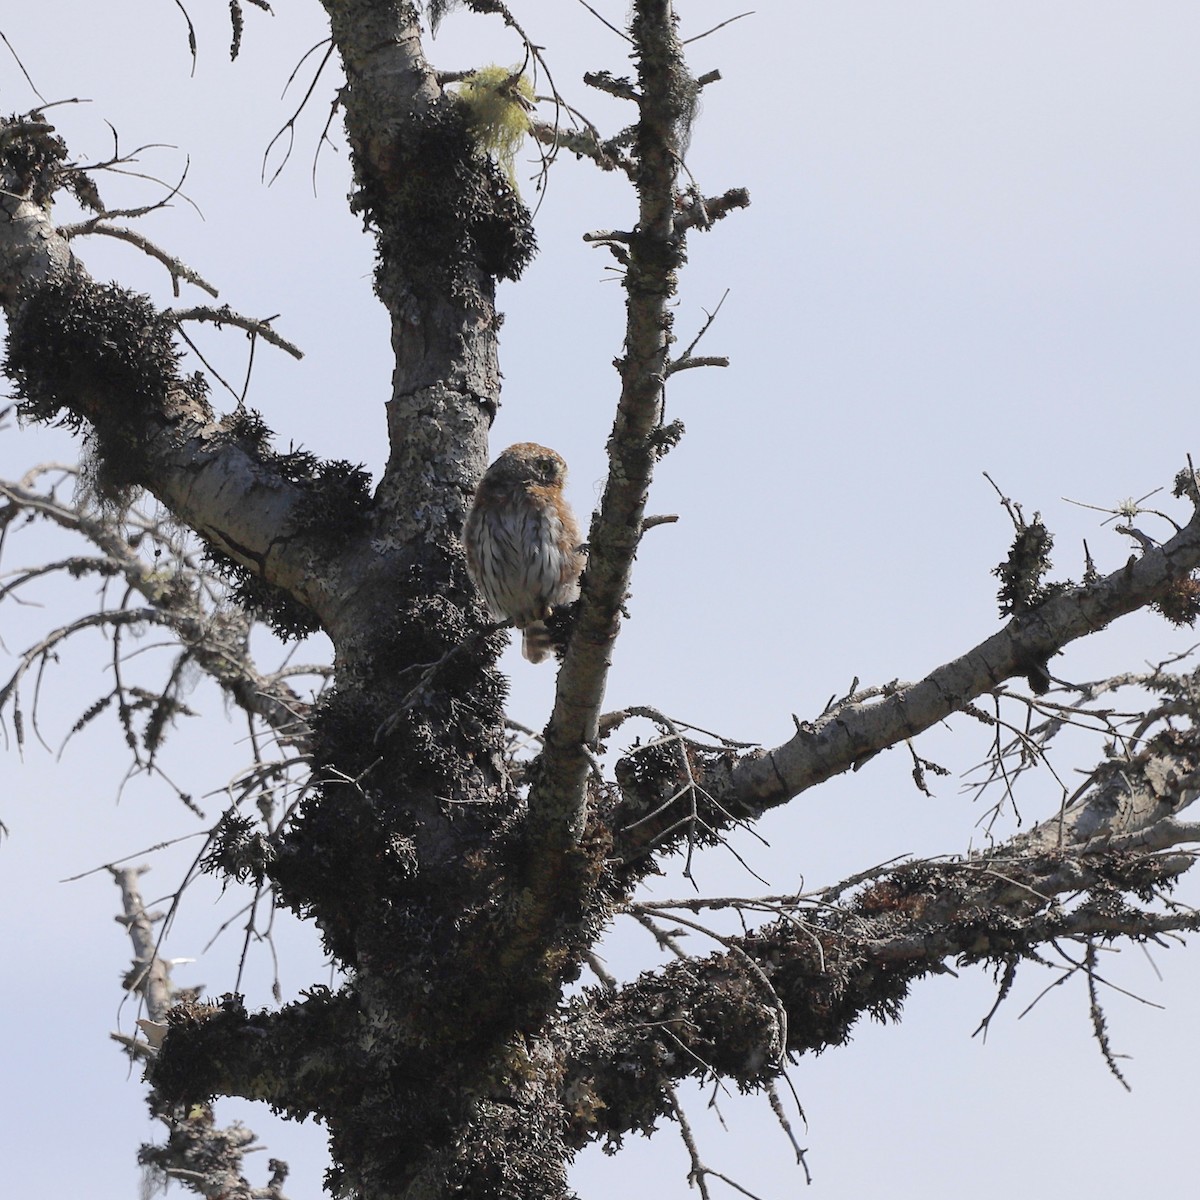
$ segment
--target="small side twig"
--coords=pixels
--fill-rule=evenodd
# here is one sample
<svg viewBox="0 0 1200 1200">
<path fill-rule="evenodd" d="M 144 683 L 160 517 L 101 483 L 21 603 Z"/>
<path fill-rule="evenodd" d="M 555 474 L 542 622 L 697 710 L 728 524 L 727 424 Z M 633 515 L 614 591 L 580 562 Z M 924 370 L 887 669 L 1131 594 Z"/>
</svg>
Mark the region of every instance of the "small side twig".
<svg viewBox="0 0 1200 1200">
<path fill-rule="evenodd" d="M 101 235 L 124 241 L 136 247 L 165 266 L 172 277 L 173 294 L 179 296 L 179 280 L 183 280 L 196 286 L 215 298 L 219 295 L 218 289 L 178 258 L 170 254 L 136 231 L 123 227 L 104 224 L 101 219 L 93 219 L 74 226 L 64 227 L 59 230 L 66 239 L 92 234 Z"/>
<path fill-rule="evenodd" d="M 249 318 L 235 312 L 226 305 L 218 308 L 204 306 L 185 309 L 166 309 L 163 316 L 178 323 L 185 321 L 205 321 L 214 323 L 218 326 L 231 325 L 244 330 L 283 350 L 298 360 L 304 357 L 303 351 L 276 332 L 270 324 L 274 317 L 263 319 Z"/>
</svg>

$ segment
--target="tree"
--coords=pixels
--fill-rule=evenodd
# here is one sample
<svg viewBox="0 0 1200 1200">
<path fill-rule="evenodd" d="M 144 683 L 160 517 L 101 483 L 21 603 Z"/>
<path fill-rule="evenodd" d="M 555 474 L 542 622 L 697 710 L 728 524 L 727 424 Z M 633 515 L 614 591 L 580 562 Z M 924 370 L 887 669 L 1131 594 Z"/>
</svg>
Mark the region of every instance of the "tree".
<svg viewBox="0 0 1200 1200">
<path fill-rule="evenodd" d="M 375 288 L 391 318 L 397 364 L 388 416 L 390 457 L 373 492 L 350 464 L 270 448 L 262 422 L 241 403 L 219 407 L 201 379 L 179 371 L 174 328 L 188 319 L 86 276 L 46 204 L 57 189 L 94 204 L 89 178 L 35 113 L 7 126 L 4 270 L 9 369 L 26 419 L 64 419 L 87 435 L 98 511 L 10 485 L 9 524 L 32 512 L 74 527 L 95 549 L 60 563 L 72 573 L 112 572 L 140 599 L 97 617 L 115 631 L 140 620 L 167 627 L 180 639 L 179 667 L 156 692 L 111 691 L 113 705 L 148 755 L 183 701 L 178 683 L 189 662 L 208 672 L 312 774 L 287 794 L 271 761 L 249 772 L 243 800 L 214 827 L 203 865 L 277 897 L 315 922 L 347 981 L 278 1011 L 248 1014 L 239 1001 L 177 1004 L 161 1049 L 145 1050 L 157 1103 L 180 1122 L 158 1165 L 178 1171 L 193 1132 L 207 1145 L 211 1094 L 255 1095 L 292 1114 L 320 1113 L 331 1133 L 339 1185 L 371 1195 L 434 1194 L 455 1186 L 480 1194 L 557 1194 L 573 1148 L 684 1117 L 672 1090 L 680 1079 L 711 1074 L 770 1093 L 785 1057 L 842 1043 L 861 1014 L 895 1015 L 910 983 L 956 960 L 995 963 L 1006 991 L 1018 963 L 1076 942 L 1079 974 L 1094 988 L 1096 946 L 1118 935 L 1141 939 L 1192 926 L 1193 914 L 1156 903 L 1189 862 L 1194 831 L 1177 817 L 1190 798 L 1189 678 L 1163 669 L 1141 680 L 1164 698 L 1123 724 L 1098 686 L 1041 699 L 1056 651 L 1129 611 L 1154 605 L 1177 621 L 1191 618 L 1195 523 L 1071 585 L 1048 581 L 1047 534 L 1013 503 L 1016 536 L 1001 581 L 1005 628 L 913 685 L 852 686 L 770 751 L 711 738 L 640 704 L 605 713 L 600 705 L 653 469 L 681 432 L 661 411 L 663 380 L 689 361 L 671 341 L 671 298 L 685 249 L 744 194 L 693 190 L 679 169 L 696 96 L 664 3 L 635 7 L 636 78 L 593 80 L 639 112 L 634 132 L 613 142 L 561 120 L 540 135 L 634 176 L 639 223 L 597 239 L 614 250 L 628 299 L 619 409 L 581 604 L 569 620 L 554 712 L 533 766 L 506 753 L 496 636 L 465 578 L 457 536 L 498 397 L 494 281 L 520 274 L 532 250 L 529 216 L 464 105 L 423 66 L 406 6 L 328 5 L 334 41 L 351 83 L 341 94 L 355 166 L 354 206 L 372 227 L 380 256 Z M 637 885 L 675 853 L 690 867 L 694 851 L 956 712 L 987 727 L 1000 790 L 1094 699 L 1113 749 L 1086 787 L 1033 828 L 965 860 L 923 860 L 766 905 L 765 923 L 746 935 L 717 931 L 721 950 L 664 966 L 646 977 L 563 997 L 601 929 L 620 911 L 664 929 L 707 919 L 703 903 L 661 910 L 633 899 Z M 283 636 L 322 628 L 337 652 L 333 685 L 313 704 L 249 658 L 243 612 L 214 603 L 214 577 Z M 242 811 L 256 795 L 284 800 L 260 824 Z M 131 506 L 142 489 L 163 503 L 173 524 Z M 268 339 L 270 328 L 218 310 L 215 318 Z M 934 770 L 923 751 L 911 750 L 917 783 Z M 198 534 L 208 565 L 177 532 L 182 524 Z M 1022 700 L 1007 681 L 1028 676 L 1034 695 Z M 1176 483 L 1184 504 L 1196 489 L 1187 472 Z M 625 736 L 639 718 L 655 735 Z"/>
</svg>

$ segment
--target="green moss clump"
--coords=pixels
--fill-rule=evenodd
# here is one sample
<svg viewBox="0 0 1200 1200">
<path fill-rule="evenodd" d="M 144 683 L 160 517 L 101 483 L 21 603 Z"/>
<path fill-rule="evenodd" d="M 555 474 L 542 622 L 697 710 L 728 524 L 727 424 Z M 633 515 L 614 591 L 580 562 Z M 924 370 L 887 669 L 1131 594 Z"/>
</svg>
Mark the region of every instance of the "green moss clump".
<svg viewBox="0 0 1200 1200">
<path fill-rule="evenodd" d="M 514 191 L 518 190 L 515 172 L 515 157 L 529 132 L 534 93 L 532 82 L 516 68 L 508 69 L 494 64 L 479 69 L 462 81 L 458 94 L 469 112 L 469 127 L 481 150 L 494 156 Z"/>
</svg>

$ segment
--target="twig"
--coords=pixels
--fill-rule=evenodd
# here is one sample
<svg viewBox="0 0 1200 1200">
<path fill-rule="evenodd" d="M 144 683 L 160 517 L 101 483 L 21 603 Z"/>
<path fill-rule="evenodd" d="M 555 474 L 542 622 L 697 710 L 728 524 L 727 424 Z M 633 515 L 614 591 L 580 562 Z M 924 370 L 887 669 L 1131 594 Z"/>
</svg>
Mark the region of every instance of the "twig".
<svg viewBox="0 0 1200 1200">
<path fill-rule="evenodd" d="M 242 329 L 283 350 L 299 361 L 304 357 L 303 351 L 277 333 L 269 323 L 276 318 L 257 319 L 246 317 L 233 311 L 227 305 L 220 308 L 200 307 L 164 310 L 163 316 L 178 323 L 185 321 L 205 321 L 214 323 L 219 327 L 228 324 Z"/>
<path fill-rule="evenodd" d="M 179 296 L 178 281 L 182 279 L 200 288 L 215 298 L 219 295 L 218 289 L 207 281 L 196 271 L 158 246 L 143 235 L 128 228 L 109 225 L 102 223 L 115 214 L 107 214 L 73 226 L 61 227 L 58 231 L 67 239 L 94 234 L 101 235 L 124 241 L 135 246 L 164 265 L 172 277 L 174 295 Z"/>
<path fill-rule="evenodd" d="M 611 23 L 606 19 L 589 4 L 584 0 L 577 0 L 590 14 L 611 31 L 626 41 L 632 44 L 632 40 L 627 33 Z"/>
<path fill-rule="evenodd" d="M 328 38 L 328 47 L 315 73 L 298 106 L 292 115 L 272 138 L 264 151 L 261 172 L 262 179 L 266 180 L 267 161 L 273 147 L 287 133 L 288 143 L 281 162 L 267 183 L 270 187 L 278 178 L 290 157 L 295 135 L 296 122 L 313 93 L 326 65 L 332 56 L 335 48 L 333 38 Z M 302 57 L 288 82 L 289 85 L 299 67 L 314 50 L 326 42 L 322 41 Z"/>
<path fill-rule="evenodd" d="M 665 372 L 668 376 L 676 371 L 701 366 L 729 366 L 729 360 L 725 357 L 701 359 L 692 357 L 693 351 L 714 322 L 729 294 L 728 287 L 713 311 L 709 314 L 705 309 L 706 320 L 690 343 L 681 354 L 667 364 Z"/>
<path fill-rule="evenodd" d="M 9 40 L 0 30 L 0 38 L 5 44 L 30 88 L 42 103 L 44 107 L 46 104 L 45 98 L 35 85 L 32 80 L 22 61 Z"/>
<path fill-rule="evenodd" d="M 687 45 L 706 37 L 735 22 L 744 18 L 755 14 L 755 10 L 751 10 L 727 19 L 723 21 L 702 33 L 682 40 L 682 44 Z"/>
</svg>

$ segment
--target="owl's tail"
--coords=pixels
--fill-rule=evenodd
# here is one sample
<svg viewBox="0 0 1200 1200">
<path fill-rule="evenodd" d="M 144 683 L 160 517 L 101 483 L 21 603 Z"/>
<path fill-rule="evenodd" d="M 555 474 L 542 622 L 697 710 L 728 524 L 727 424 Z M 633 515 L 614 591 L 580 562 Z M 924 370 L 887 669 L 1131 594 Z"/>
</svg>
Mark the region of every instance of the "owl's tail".
<svg viewBox="0 0 1200 1200">
<path fill-rule="evenodd" d="M 550 633 L 543 621 L 537 620 L 525 626 L 522 631 L 522 652 L 524 657 L 533 664 L 539 663 L 545 659 L 551 651 L 552 643 Z"/>
</svg>

